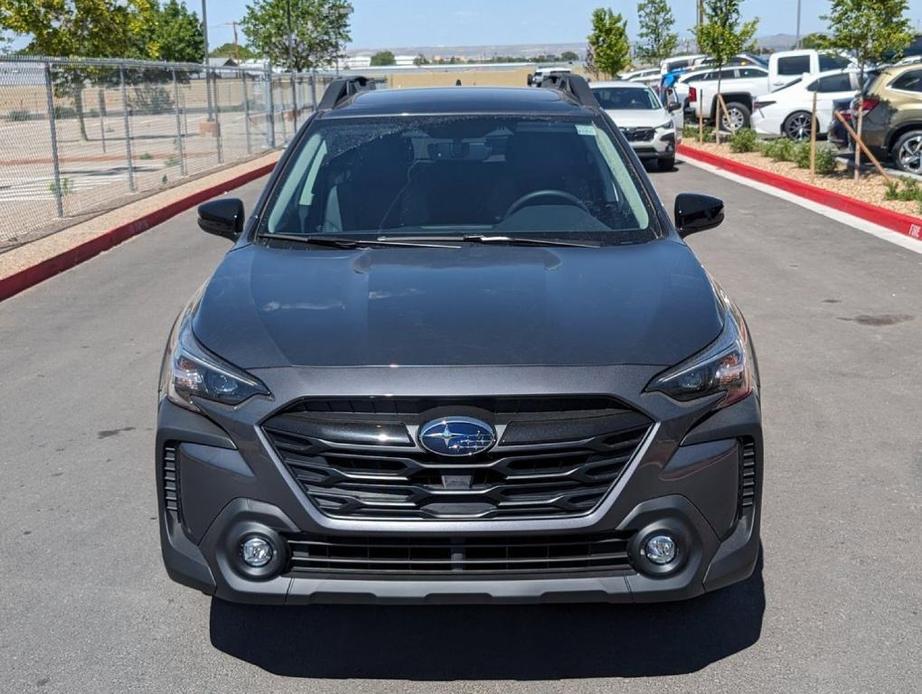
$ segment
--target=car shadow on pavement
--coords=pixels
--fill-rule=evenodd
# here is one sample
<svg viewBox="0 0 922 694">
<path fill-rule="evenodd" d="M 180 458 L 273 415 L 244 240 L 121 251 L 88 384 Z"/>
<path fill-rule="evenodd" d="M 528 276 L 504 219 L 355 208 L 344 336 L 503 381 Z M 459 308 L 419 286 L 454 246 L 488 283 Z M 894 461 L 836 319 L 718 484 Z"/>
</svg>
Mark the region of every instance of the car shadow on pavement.
<svg viewBox="0 0 922 694">
<path fill-rule="evenodd" d="M 424 681 L 490 679 L 536 680 L 597 677 L 633 677 L 674 675 L 693 672 L 754 645 L 760 637 L 765 603 L 761 556 L 754 574 L 748 581 L 687 602 L 652 605 L 604 605 L 594 604 L 515 606 L 384 606 L 332 605 L 297 607 L 244 606 L 213 599 L 210 622 L 212 644 L 221 651 L 283 677 L 403 679 Z"/>
</svg>

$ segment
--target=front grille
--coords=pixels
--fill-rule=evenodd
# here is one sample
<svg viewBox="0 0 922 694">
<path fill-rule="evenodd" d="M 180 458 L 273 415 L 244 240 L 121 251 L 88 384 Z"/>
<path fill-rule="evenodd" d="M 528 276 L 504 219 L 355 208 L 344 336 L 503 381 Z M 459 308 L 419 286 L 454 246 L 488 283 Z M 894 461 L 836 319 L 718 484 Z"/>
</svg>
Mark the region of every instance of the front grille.
<svg viewBox="0 0 922 694">
<path fill-rule="evenodd" d="M 740 514 L 744 513 L 754 505 L 757 487 L 756 452 L 755 442 L 751 438 L 740 439 L 741 450 L 739 500 Z"/>
<path fill-rule="evenodd" d="M 175 444 L 169 443 L 164 445 L 161 470 L 164 493 L 164 501 L 166 510 L 179 515 L 181 510 L 180 500 L 177 455 L 177 449 Z"/>
<path fill-rule="evenodd" d="M 337 401 L 303 401 L 264 422 L 263 429 L 280 458 L 314 504 L 326 515 L 343 518 L 429 519 L 474 519 L 560 517 L 584 514 L 595 507 L 621 475 L 653 423 L 642 414 L 605 398 L 482 399 L 466 400 L 366 398 Z M 415 439 L 419 425 L 445 414 L 477 417 L 494 425 L 501 436 L 499 443 L 486 453 L 461 459 L 437 456 L 423 449 Z"/>
<path fill-rule="evenodd" d="M 485 537 L 471 538 L 407 538 L 402 536 L 329 538 L 291 536 L 287 538 L 290 559 L 288 573 L 296 576 L 339 575 L 343 574 L 387 577 L 416 576 L 457 578 L 461 574 L 467 577 L 506 575 L 534 576 L 544 574 L 598 573 L 607 575 L 632 572 L 628 551 L 631 534 L 622 532 L 603 535 L 572 535 L 493 539 Z"/>
<path fill-rule="evenodd" d="M 653 140 L 655 136 L 655 130 L 652 128 L 621 128 L 622 132 L 627 140 L 630 142 L 649 142 Z"/>
</svg>

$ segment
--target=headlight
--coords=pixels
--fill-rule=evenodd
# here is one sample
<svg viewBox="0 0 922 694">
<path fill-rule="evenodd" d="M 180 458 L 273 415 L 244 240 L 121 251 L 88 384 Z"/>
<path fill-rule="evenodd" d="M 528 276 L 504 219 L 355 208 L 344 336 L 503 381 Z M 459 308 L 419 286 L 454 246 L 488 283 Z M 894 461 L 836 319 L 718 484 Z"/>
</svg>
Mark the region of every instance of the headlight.
<svg viewBox="0 0 922 694">
<path fill-rule="evenodd" d="M 671 120 L 657 126 L 656 127 L 657 130 L 662 129 L 674 129 L 675 126 L 673 121 Z"/>
<path fill-rule="evenodd" d="M 160 396 L 168 398 L 173 403 L 194 411 L 199 411 L 192 398 L 200 398 L 234 406 L 240 404 L 255 395 L 271 396 L 268 389 L 257 379 L 225 362 L 209 352 L 196 341 L 191 328 L 191 309 L 187 309 L 179 319 L 170 338 L 161 369 Z"/>
<path fill-rule="evenodd" d="M 756 388 L 754 357 L 747 329 L 743 318 L 722 291 L 717 291 L 726 307 L 724 328 L 720 336 L 704 351 L 659 375 L 648 386 L 646 390 L 661 392 L 679 401 L 688 401 L 723 393 L 723 398 L 715 402 L 715 409 L 726 407 L 747 397 Z"/>
</svg>

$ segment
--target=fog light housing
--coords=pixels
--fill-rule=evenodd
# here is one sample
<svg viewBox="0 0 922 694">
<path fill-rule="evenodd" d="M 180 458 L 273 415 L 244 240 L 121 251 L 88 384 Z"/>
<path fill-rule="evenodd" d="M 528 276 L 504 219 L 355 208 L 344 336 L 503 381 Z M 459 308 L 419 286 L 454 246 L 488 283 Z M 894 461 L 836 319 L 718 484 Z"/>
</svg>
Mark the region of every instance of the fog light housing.
<svg viewBox="0 0 922 694">
<path fill-rule="evenodd" d="M 643 554 L 648 561 L 658 566 L 666 566 L 674 562 L 678 556 L 678 546 L 676 540 L 670 535 L 662 533 L 653 535 L 647 539 L 643 546 Z"/>
<path fill-rule="evenodd" d="M 265 538 L 260 536 L 251 536 L 242 542 L 240 546 L 240 552 L 241 558 L 244 564 L 251 568 L 257 569 L 265 567 L 272 561 L 275 554 L 275 550 L 271 542 Z"/>
</svg>

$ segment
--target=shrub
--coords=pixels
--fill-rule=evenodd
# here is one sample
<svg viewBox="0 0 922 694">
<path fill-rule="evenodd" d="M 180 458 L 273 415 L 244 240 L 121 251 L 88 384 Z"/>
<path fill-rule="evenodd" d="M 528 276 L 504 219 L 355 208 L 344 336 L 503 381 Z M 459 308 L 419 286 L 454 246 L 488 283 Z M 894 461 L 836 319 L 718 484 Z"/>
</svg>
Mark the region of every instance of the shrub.
<svg viewBox="0 0 922 694">
<path fill-rule="evenodd" d="M 729 141 L 730 151 L 737 153 L 755 152 L 758 148 L 758 137 L 754 130 L 747 128 L 741 128 L 732 134 Z"/>
<path fill-rule="evenodd" d="M 699 127 L 695 124 L 686 124 L 683 126 L 682 133 L 683 139 L 695 141 L 711 142 L 715 141 L 714 134 L 714 128 L 707 126 L 703 127 L 703 141 L 699 137 Z"/>
<path fill-rule="evenodd" d="M 15 122 L 19 122 L 31 120 L 32 116 L 30 111 L 25 109 L 16 109 L 8 112 L 6 119 L 8 121 Z"/>
<path fill-rule="evenodd" d="M 62 197 L 74 192 L 74 187 L 70 178 L 62 178 L 60 181 L 60 190 L 57 185 L 53 180 L 49 185 L 49 191 L 54 195 L 60 194 Z"/>
<path fill-rule="evenodd" d="M 785 138 L 780 138 L 770 142 L 765 148 L 764 154 L 775 161 L 793 161 L 795 146 L 793 142 Z"/>
<path fill-rule="evenodd" d="M 901 181 L 897 180 L 888 181 L 886 184 L 885 198 L 889 200 L 910 201 L 917 201 L 922 202 L 922 190 L 916 180 L 912 179 L 902 179 Z"/>
<path fill-rule="evenodd" d="M 793 145 L 793 161 L 799 168 L 810 169 L 810 142 L 800 142 Z"/>
<path fill-rule="evenodd" d="M 815 173 L 822 175 L 830 175 L 836 172 L 837 166 L 837 159 L 838 153 L 836 148 L 828 143 L 817 147 L 815 163 Z"/>
</svg>

